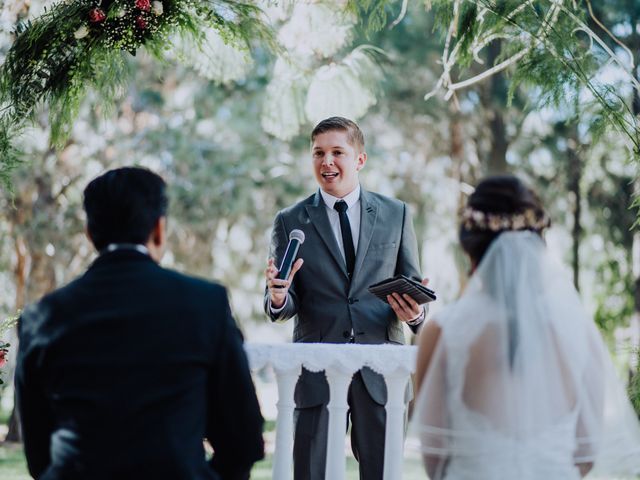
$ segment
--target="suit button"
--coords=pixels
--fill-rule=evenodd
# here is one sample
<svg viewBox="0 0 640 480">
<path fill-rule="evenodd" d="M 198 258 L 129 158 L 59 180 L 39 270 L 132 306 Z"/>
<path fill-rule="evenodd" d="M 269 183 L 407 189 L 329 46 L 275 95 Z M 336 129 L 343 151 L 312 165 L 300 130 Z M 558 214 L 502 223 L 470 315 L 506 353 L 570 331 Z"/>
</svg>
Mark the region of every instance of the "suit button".
<svg viewBox="0 0 640 480">
<path fill-rule="evenodd" d="M 346 339 L 351 337 L 351 332 L 349 331 L 344 331 L 343 333 L 343 337 Z"/>
<path fill-rule="evenodd" d="M 358 299 L 351 297 L 349 299 L 348 297 L 348 302 L 351 306 L 352 305 L 358 302 Z"/>
</svg>

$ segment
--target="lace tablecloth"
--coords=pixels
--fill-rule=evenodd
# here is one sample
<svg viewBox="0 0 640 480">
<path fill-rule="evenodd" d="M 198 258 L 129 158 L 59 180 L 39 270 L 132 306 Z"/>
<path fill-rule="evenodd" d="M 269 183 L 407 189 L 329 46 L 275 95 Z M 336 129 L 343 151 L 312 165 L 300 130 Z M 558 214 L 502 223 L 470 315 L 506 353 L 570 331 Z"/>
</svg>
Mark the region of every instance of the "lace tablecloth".
<svg viewBox="0 0 640 480">
<path fill-rule="evenodd" d="M 272 344 L 246 343 L 245 348 L 249 358 L 251 369 L 256 370 L 260 369 L 270 363 L 277 370 L 294 369 L 301 365 L 307 369 L 315 372 L 325 370 L 329 368 L 341 370 L 347 373 L 354 372 L 366 366 L 383 375 L 388 375 L 400 373 L 413 373 L 415 369 L 417 347 L 411 346 L 384 344 L 378 345 L 302 343 Z"/>
</svg>

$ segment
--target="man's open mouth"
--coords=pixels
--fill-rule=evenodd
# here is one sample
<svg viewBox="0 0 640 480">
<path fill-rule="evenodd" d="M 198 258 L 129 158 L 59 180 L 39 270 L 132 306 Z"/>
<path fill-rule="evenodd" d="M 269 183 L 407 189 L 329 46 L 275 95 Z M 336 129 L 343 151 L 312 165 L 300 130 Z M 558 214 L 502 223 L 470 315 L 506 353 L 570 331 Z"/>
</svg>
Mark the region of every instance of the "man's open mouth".
<svg viewBox="0 0 640 480">
<path fill-rule="evenodd" d="M 320 174 L 323 176 L 321 177 L 328 178 L 334 178 L 338 176 L 338 172 L 324 172 Z"/>
</svg>

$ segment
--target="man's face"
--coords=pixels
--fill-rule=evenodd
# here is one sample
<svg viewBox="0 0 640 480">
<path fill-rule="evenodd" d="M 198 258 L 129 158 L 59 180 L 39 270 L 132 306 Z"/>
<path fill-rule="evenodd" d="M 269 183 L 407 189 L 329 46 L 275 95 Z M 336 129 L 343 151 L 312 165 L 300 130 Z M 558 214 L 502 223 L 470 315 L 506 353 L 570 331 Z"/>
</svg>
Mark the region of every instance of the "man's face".
<svg viewBox="0 0 640 480">
<path fill-rule="evenodd" d="M 359 152 L 348 140 L 348 131 L 334 130 L 316 135 L 312 145 L 312 154 L 314 173 L 320 188 L 326 192 L 336 197 L 341 198 L 352 192 L 358 184 L 358 172 L 363 168 L 367 157 L 365 152 Z"/>
</svg>

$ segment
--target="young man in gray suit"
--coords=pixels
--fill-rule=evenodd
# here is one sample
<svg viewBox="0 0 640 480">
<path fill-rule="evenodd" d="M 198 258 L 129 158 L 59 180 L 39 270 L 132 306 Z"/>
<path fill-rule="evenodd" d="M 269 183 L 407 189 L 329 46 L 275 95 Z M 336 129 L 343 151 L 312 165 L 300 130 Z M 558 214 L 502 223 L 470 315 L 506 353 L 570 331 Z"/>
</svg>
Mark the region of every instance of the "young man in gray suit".
<svg viewBox="0 0 640 480">
<path fill-rule="evenodd" d="M 416 238 L 408 208 L 403 202 L 361 189 L 358 174 L 367 161 L 362 132 L 354 122 L 341 117 L 331 117 L 320 122 L 311 133 L 312 164 L 319 190 L 308 198 L 278 213 L 274 221 L 270 257 L 265 274 L 267 281 L 264 303 L 265 311 L 274 322 L 283 322 L 295 316 L 294 342 L 317 343 L 404 344 L 403 321 L 415 332 L 424 320 L 425 312 L 411 297 L 395 293 L 388 298 L 389 304 L 382 302 L 367 290 L 369 285 L 399 274 L 420 280 Z M 361 480 L 382 480 L 383 468 L 387 390 L 383 377 L 365 367 L 353 377 L 348 396 L 352 449 L 359 463 Z M 294 462 L 295 480 L 324 480 L 327 442 L 329 389 L 323 372 L 315 373 L 304 370 L 295 389 L 296 415 Z M 290 232 L 295 229 L 303 230 L 305 238 L 288 279 L 277 279 L 278 267 L 284 256 Z"/>
</svg>

